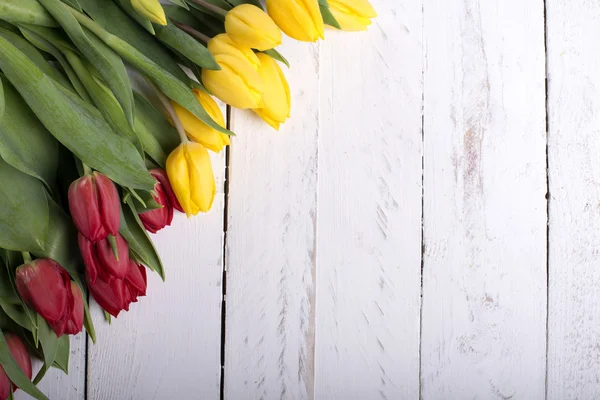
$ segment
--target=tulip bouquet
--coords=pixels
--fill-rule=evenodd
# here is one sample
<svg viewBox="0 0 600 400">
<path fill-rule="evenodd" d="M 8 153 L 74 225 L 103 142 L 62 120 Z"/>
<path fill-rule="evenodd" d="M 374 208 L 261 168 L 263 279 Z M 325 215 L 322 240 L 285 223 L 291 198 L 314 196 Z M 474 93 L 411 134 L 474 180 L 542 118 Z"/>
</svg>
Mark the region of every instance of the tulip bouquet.
<svg viewBox="0 0 600 400">
<path fill-rule="evenodd" d="M 208 151 L 221 152 L 230 142 L 231 133 L 214 96 L 233 107 L 251 110 L 276 130 L 290 117 L 290 91 L 281 65 L 288 62 L 275 48 L 282 43 L 282 32 L 297 40 L 311 42 L 324 37 L 324 26 L 349 30 L 364 30 L 376 15 L 368 0 L 266 0 L 266 12 L 258 0 L 174 0 L 162 6 L 157 0 L 0 0 L 0 227 L 0 400 L 10 399 L 17 386 L 39 400 L 47 398 L 35 386 L 51 366 L 68 371 L 69 337 L 84 330 L 95 341 L 94 327 L 88 309 L 89 294 L 104 311 L 107 318 L 116 317 L 146 293 L 147 268 L 165 277 L 163 266 L 149 235 L 171 224 L 175 210 L 191 216 L 210 210 L 217 190 Z M 44 364 L 33 379 L 30 354 L 39 358 Z"/>
</svg>

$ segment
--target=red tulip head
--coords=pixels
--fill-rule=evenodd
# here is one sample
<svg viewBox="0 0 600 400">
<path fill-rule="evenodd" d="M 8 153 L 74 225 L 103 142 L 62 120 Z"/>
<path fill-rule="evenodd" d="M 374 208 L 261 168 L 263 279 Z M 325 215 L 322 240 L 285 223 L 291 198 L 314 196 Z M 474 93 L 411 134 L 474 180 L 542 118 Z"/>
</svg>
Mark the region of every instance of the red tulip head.
<svg viewBox="0 0 600 400">
<path fill-rule="evenodd" d="M 110 234 L 114 236 L 118 234 L 120 223 L 120 202 L 118 193 L 113 182 L 104 175 L 97 172 L 78 179 L 71 184 L 68 195 L 69 201 L 69 206 L 74 223 L 80 233 L 84 235 L 89 241 L 96 242 L 104 239 Z"/>
<path fill-rule="evenodd" d="M 21 369 L 30 380 L 32 377 L 32 370 L 31 359 L 26 347 L 21 339 L 17 336 L 11 333 L 6 333 L 5 338 L 11 354 Z M 4 370 L 2 366 L 0 366 L 0 400 L 6 400 L 9 396 L 11 391 L 11 382 Z M 12 389 L 16 391 L 16 387 L 13 383 Z"/>
<path fill-rule="evenodd" d="M 33 261 L 20 266 L 16 271 L 16 281 L 17 291 L 24 301 L 46 320 L 58 337 L 65 333 L 78 333 L 81 329 L 81 324 L 76 332 L 76 326 L 70 329 L 67 327 L 73 315 L 79 315 L 83 313 L 83 301 L 80 291 L 78 304 L 75 303 L 74 294 L 68 272 L 55 261 L 47 258 Z"/>
<path fill-rule="evenodd" d="M 140 214 L 140 218 L 145 227 L 149 232 L 154 233 L 171 224 L 173 218 L 174 208 L 183 213 L 182 208 L 174 193 L 165 171 L 161 169 L 154 169 L 149 172 L 156 179 L 155 192 L 153 197 L 156 202 L 162 206 L 161 208 L 148 211 Z"/>
</svg>

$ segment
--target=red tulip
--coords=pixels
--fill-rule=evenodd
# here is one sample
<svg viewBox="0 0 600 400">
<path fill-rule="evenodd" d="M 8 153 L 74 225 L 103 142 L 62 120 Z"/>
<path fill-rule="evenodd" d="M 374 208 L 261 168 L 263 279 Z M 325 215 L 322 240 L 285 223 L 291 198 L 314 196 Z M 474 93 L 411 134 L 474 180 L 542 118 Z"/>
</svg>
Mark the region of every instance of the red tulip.
<svg viewBox="0 0 600 400">
<path fill-rule="evenodd" d="M 104 175 L 94 171 L 93 174 L 85 176 L 73 182 L 70 187 L 68 195 L 71 214 L 76 227 L 89 241 L 96 242 L 105 239 L 109 234 L 117 236 L 120 225 L 120 202 L 118 193 L 113 182 Z"/>
<path fill-rule="evenodd" d="M 83 320 L 78 316 L 83 314 L 83 302 L 81 293 L 77 287 L 77 294 L 73 288 L 68 272 L 54 260 L 48 259 L 38 259 L 29 263 L 19 266 L 16 271 L 16 282 L 17 290 L 24 301 L 46 320 L 58 337 L 64 333 L 75 334 L 81 331 L 82 325 L 78 323 L 68 328 L 69 322 L 72 318 Z M 78 295 L 78 301 L 74 298 Z"/>
<path fill-rule="evenodd" d="M 71 281 L 71 291 L 73 296 L 74 302 L 73 312 L 72 312 L 66 327 L 65 333 L 70 334 L 76 334 L 82 331 L 83 326 L 84 314 L 84 309 L 83 296 L 81 291 L 75 282 Z"/>
<path fill-rule="evenodd" d="M 17 336 L 11 333 L 5 333 L 5 339 L 13 357 L 21 369 L 30 380 L 32 377 L 32 368 L 30 356 L 22 340 Z M 2 366 L 0 366 L 0 400 L 5 400 L 9 397 L 11 390 L 11 382 L 4 370 Z M 16 390 L 17 388 L 13 383 L 13 389 Z"/>
<path fill-rule="evenodd" d="M 140 214 L 140 218 L 145 227 L 149 232 L 154 233 L 171 224 L 173 217 L 174 209 L 184 212 L 174 193 L 165 171 L 158 169 L 154 169 L 149 172 L 157 181 L 155 188 L 156 194 L 152 195 L 155 201 L 162 206 L 162 208 L 151 210 Z"/>
<path fill-rule="evenodd" d="M 127 243 L 119 234 L 116 238 L 119 260 L 115 258 L 107 239 L 94 244 L 79 234 L 79 245 L 84 261 L 86 278 L 90 292 L 99 305 L 110 314 L 117 317 L 121 310 L 128 311 L 130 303 L 137 301 L 137 297 L 146 295 L 146 269 L 129 258 L 129 251 Z"/>
</svg>

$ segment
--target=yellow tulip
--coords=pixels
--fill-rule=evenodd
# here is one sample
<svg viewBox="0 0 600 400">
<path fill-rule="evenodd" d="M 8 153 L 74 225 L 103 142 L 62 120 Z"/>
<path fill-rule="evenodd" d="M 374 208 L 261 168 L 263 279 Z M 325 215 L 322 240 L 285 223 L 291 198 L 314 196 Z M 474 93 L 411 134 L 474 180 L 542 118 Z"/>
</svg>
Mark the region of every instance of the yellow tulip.
<svg viewBox="0 0 600 400">
<path fill-rule="evenodd" d="M 199 143 L 210 150 L 218 153 L 226 146 L 230 144 L 229 136 L 218 131 L 210 127 L 196 117 L 186 109 L 177 103 L 172 101 L 172 105 L 177 115 L 183 126 L 188 137 L 195 142 Z M 209 94 L 199 89 L 193 89 L 192 91 L 195 96 L 211 118 L 221 126 L 225 127 L 225 121 L 221 109 Z"/>
<path fill-rule="evenodd" d="M 242 4 L 235 7 L 226 14 L 225 21 L 225 29 L 230 38 L 237 43 L 244 46 L 262 51 L 274 48 L 282 43 L 282 36 L 280 30 L 272 19 L 260 8 L 250 4 Z"/>
<path fill-rule="evenodd" d="M 268 13 L 285 34 L 294 39 L 307 42 L 315 42 L 320 38 L 324 38 L 324 25 L 318 2 L 318 0 L 266 0 L 266 4 Z"/>
<path fill-rule="evenodd" d="M 251 63 L 254 69 L 258 69 L 260 62 L 254 51 L 250 48 L 245 46 L 241 46 L 237 44 L 225 33 L 216 36 L 209 40 L 207 45 L 208 49 L 213 55 L 222 54 L 227 54 L 244 59 Z"/>
<path fill-rule="evenodd" d="M 232 106 L 240 109 L 259 108 L 263 106 L 262 94 L 264 90 L 264 85 L 258 73 L 249 62 L 239 57 L 233 56 L 229 54 L 217 54 L 214 58 L 220 66 L 222 70 L 213 70 L 203 69 L 202 74 L 202 79 L 203 83 L 208 90 L 219 99 Z"/>
<path fill-rule="evenodd" d="M 165 26 L 167 23 L 166 17 L 163 9 L 161 5 L 158 0 L 131 0 L 131 3 L 134 9 L 146 19 L 154 23 Z"/>
<path fill-rule="evenodd" d="M 281 69 L 275 60 L 271 57 L 263 53 L 259 53 L 258 57 L 260 61 L 259 74 L 265 85 L 265 90 L 263 94 L 263 98 L 264 104 L 263 108 L 253 109 L 264 121 L 277 130 L 279 130 L 280 124 L 284 122 L 290 116 L 291 100 L 290 92 L 288 83 Z"/>
<path fill-rule="evenodd" d="M 190 142 L 180 144 L 170 155 L 167 160 L 166 166 L 168 177 L 177 198 L 188 217 L 191 215 L 196 215 L 200 212 L 208 212 L 213 204 L 216 192 L 216 186 L 210 158 L 208 151 L 201 144 Z"/>
<path fill-rule="evenodd" d="M 356 31 L 365 30 L 371 23 L 371 19 L 376 17 L 377 13 L 368 0 L 329 0 L 330 10 L 344 31 Z"/>
</svg>

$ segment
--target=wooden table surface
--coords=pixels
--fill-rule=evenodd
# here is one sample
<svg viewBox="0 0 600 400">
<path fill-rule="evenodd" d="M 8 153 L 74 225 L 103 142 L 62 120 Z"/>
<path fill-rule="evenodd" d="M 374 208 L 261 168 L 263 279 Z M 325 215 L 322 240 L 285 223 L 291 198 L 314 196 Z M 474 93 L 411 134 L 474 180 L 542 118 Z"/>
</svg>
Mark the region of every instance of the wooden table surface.
<svg viewBox="0 0 600 400">
<path fill-rule="evenodd" d="M 72 340 L 71 374 L 67 377 L 54 370 L 40 385 L 54 400 L 250 399 L 426 399 L 600 399 L 600 1 L 589 0 L 371 0 L 380 16 L 366 33 L 327 32 L 327 40 L 316 44 L 286 42 L 281 49 L 293 65 L 286 73 L 292 88 L 293 118 L 277 133 L 249 112 L 231 110 L 230 126 L 237 134 L 228 152 L 214 157 L 219 196 L 211 213 L 189 220 L 180 214 L 172 227 L 155 236 L 166 265 L 167 281 L 151 276 L 147 297 L 108 326 L 96 308 L 97 344 L 80 336 Z"/>
</svg>

